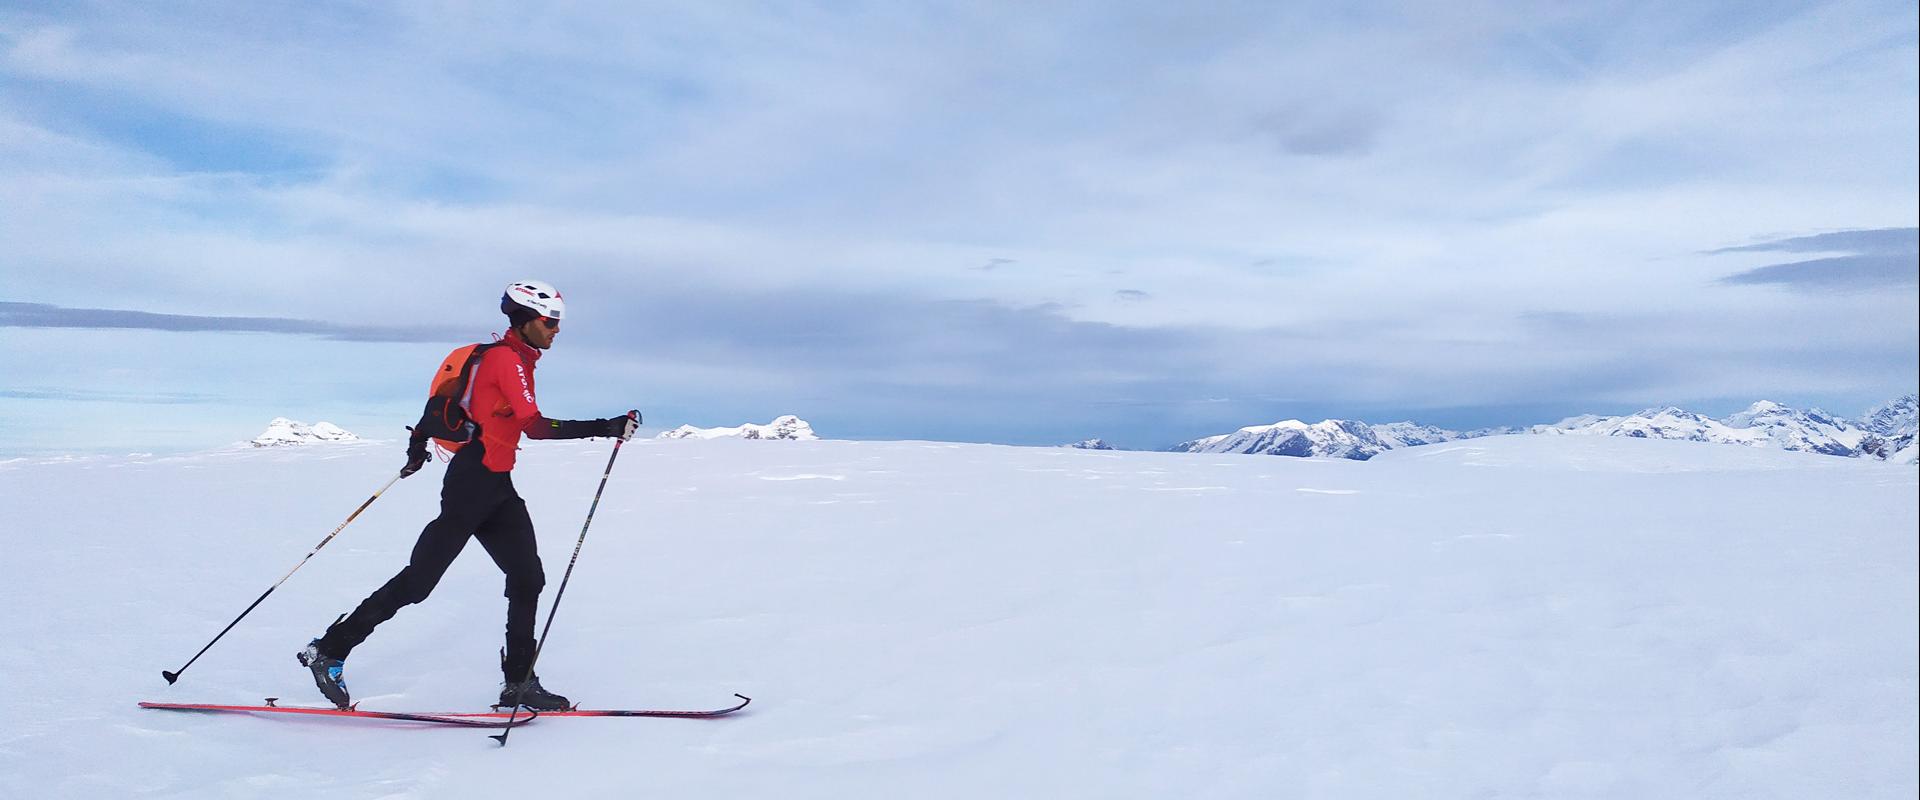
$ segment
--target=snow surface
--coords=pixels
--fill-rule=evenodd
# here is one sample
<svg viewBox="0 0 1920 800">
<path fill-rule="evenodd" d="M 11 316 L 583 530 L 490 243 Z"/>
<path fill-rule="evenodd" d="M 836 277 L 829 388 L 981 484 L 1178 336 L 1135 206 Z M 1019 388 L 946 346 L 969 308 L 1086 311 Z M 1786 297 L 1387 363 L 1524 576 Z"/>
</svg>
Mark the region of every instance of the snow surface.
<svg viewBox="0 0 1920 800">
<path fill-rule="evenodd" d="M 750 709 L 723 720 L 547 719 L 517 732 L 504 750 L 476 731 L 342 721 L 203 716 L 137 709 L 136 701 L 318 701 L 293 652 L 397 569 L 436 505 L 440 467 L 397 484 L 171 687 L 158 674 L 178 667 L 390 476 L 403 457 L 395 445 L 244 449 L 188 456 L 18 460 L 0 464 L 0 500 L 10 513 L 0 577 L 0 674 L 11 696 L 0 752 L 0 797 L 1443 798 L 1912 798 L 1917 792 L 1917 475 L 1910 466 L 1763 449 L 1610 437 L 1508 436 L 1389 451 L 1369 462 L 902 442 L 631 441 L 619 456 L 539 668 L 547 684 L 593 707 L 707 707 L 747 693 Z M 473 710 L 496 693 L 502 580 L 479 547 L 469 547 L 426 604 L 406 609 L 352 655 L 347 676 L 366 709 Z M 530 442 L 514 477 L 539 526 L 552 599 L 608 454 L 606 442 Z"/>
</svg>

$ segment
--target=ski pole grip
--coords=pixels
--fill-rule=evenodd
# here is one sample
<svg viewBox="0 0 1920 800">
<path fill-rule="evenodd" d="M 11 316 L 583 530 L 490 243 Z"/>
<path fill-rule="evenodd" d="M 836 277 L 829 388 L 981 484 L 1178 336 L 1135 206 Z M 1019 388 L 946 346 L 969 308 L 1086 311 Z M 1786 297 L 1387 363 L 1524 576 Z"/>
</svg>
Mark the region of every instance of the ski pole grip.
<svg viewBox="0 0 1920 800">
<path fill-rule="evenodd" d="M 636 409 L 628 411 L 628 417 L 638 424 L 643 424 L 642 416 L 640 411 Z"/>
</svg>

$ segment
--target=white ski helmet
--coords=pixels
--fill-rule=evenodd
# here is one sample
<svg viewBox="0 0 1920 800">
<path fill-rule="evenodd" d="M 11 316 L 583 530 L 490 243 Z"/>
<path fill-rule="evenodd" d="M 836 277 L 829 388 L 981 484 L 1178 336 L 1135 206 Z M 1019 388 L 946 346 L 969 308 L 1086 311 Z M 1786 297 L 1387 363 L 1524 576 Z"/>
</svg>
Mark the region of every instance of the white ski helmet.
<svg viewBox="0 0 1920 800">
<path fill-rule="evenodd" d="M 512 316 L 516 308 L 524 308 L 540 316 L 556 320 L 564 318 L 564 303 L 560 292 L 547 282 L 529 280 L 511 283 L 504 292 L 501 301 L 501 311 Z"/>
</svg>

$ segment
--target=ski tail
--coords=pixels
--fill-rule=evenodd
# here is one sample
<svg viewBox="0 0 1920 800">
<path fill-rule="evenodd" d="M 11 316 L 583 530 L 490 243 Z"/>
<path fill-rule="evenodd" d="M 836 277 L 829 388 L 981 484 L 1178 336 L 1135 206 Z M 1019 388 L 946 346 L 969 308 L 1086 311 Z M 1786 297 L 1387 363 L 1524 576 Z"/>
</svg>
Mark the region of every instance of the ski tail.
<svg viewBox="0 0 1920 800">
<path fill-rule="evenodd" d="M 366 711 L 354 709 L 326 708 L 276 705 L 270 700 L 266 705 L 241 705 L 139 702 L 140 708 L 206 713 L 282 714 L 422 723 L 473 728 L 505 728 L 506 722 L 485 718 L 454 717 L 443 715 L 400 712 Z M 541 714 L 529 711 L 516 725 L 538 718 Z"/>
</svg>

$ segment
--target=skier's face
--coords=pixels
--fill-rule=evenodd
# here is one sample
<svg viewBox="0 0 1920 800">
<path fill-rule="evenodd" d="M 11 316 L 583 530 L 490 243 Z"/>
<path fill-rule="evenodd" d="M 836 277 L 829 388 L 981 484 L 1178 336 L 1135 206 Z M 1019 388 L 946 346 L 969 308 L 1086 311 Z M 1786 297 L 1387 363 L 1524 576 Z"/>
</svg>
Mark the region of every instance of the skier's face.
<svg viewBox="0 0 1920 800">
<path fill-rule="evenodd" d="M 520 331 L 523 339 L 531 346 L 537 349 L 544 350 L 551 347 L 559 329 L 560 321 L 555 319 L 538 318 L 522 326 Z"/>
</svg>

